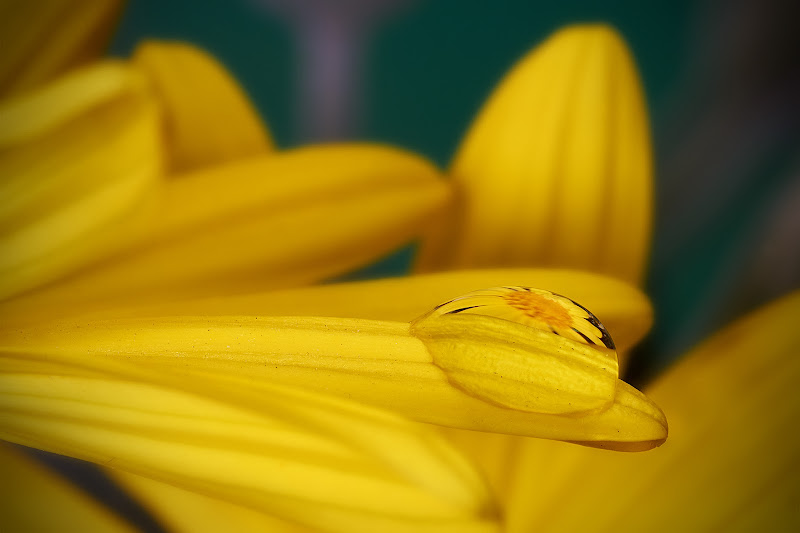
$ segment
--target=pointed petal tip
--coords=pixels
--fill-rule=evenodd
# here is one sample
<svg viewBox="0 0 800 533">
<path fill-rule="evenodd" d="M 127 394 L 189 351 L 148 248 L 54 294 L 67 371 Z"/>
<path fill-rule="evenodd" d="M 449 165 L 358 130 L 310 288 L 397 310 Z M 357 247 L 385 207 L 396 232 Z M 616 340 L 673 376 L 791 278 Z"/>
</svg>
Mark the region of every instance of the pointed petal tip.
<svg viewBox="0 0 800 533">
<path fill-rule="evenodd" d="M 518 61 L 496 87 L 470 127 L 452 163 L 451 171 L 459 202 L 450 215 L 430 228 L 422 245 L 416 267 L 426 271 L 455 268 L 543 265 L 585 269 L 608 274 L 640 284 L 650 240 L 652 174 L 648 123 L 641 86 L 629 48 L 616 30 L 603 24 L 573 25 L 558 31 Z"/>
<path fill-rule="evenodd" d="M 598 38 L 622 40 L 621 36 L 619 32 L 614 26 L 604 22 L 592 22 L 588 23 L 578 23 L 565 26 L 555 31 L 552 35 L 592 36 Z"/>
</svg>

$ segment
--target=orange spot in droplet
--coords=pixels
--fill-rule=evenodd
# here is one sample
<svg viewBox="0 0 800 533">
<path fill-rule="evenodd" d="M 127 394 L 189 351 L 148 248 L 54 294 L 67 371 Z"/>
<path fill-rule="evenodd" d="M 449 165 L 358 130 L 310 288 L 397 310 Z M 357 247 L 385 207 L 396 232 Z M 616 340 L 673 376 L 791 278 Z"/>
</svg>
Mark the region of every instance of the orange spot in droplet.
<svg viewBox="0 0 800 533">
<path fill-rule="evenodd" d="M 515 291 L 503 296 L 508 305 L 520 311 L 530 318 L 544 322 L 556 329 L 570 329 L 572 322 L 571 316 L 562 304 L 554 300 L 532 292 L 522 291 Z"/>
</svg>

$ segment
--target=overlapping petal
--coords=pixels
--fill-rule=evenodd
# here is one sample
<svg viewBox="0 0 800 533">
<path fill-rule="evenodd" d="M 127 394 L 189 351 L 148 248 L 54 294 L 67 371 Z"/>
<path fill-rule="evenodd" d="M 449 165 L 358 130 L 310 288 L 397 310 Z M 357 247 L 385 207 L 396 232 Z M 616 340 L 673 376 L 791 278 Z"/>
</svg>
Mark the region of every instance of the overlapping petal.
<svg viewBox="0 0 800 533">
<path fill-rule="evenodd" d="M 163 128 L 169 156 L 168 166 L 172 173 L 180 173 L 271 152 L 273 148 L 269 133 L 243 90 L 220 63 L 201 49 L 180 42 L 144 41 L 135 51 L 132 63 L 145 73 L 163 108 Z"/>
<path fill-rule="evenodd" d="M 135 244 L 133 234 L 141 229 L 138 223 L 158 214 L 150 209 L 175 209 L 172 189 L 163 192 L 169 198 L 158 201 L 166 159 L 173 171 L 229 162 L 252 156 L 265 156 L 273 150 L 267 131 L 241 89 L 220 64 L 204 52 L 188 45 L 144 42 L 132 62 L 99 61 L 0 103 L 0 199 L 4 200 L 0 214 L 1 300 L 54 281 Z M 242 186 L 233 179 L 231 186 Z"/>
<path fill-rule="evenodd" d="M 136 238 L 130 239 L 124 252 L 57 285 L 2 305 L 0 312 L 10 324 L 77 312 L 84 307 L 170 301 L 170 299 L 206 296 L 302 285 L 336 275 L 363 264 L 414 238 L 450 193 L 434 167 L 422 158 L 391 148 L 369 145 L 332 145 L 303 148 L 241 161 L 165 182 L 160 202 L 149 213 L 148 224 Z"/>
</svg>

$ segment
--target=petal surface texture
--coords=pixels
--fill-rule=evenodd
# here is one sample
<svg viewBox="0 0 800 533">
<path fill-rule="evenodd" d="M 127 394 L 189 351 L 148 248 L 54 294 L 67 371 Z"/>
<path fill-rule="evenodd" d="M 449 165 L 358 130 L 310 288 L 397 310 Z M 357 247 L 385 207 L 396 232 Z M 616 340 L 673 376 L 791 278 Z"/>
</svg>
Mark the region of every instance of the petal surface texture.
<svg viewBox="0 0 800 533">
<path fill-rule="evenodd" d="M 359 530 L 405 531 L 412 526 L 423 531 L 496 531 L 496 509 L 482 480 L 461 455 L 428 428 L 358 404 L 306 391 L 267 384 L 256 392 L 241 386 L 240 380 L 224 376 L 182 375 L 158 372 L 130 361 L 108 358 L 77 358 L 3 354 L 0 378 L 0 438 L 102 464 L 243 505 L 321 530 L 345 532 Z"/>
<path fill-rule="evenodd" d="M 423 271 L 451 268 L 525 266 L 533 265 L 578 268 L 608 274 L 637 284 L 641 281 L 650 238 L 652 172 L 648 123 L 641 87 L 630 53 L 619 35 L 607 26 L 572 26 L 559 31 L 520 61 L 494 91 L 467 134 L 449 170 L 457 193 L 454 205 L 423 243 L 417 267 Z"/>
<path fill-rule="evenodd" d="M 236 81 L 219 62 L 203 51 L 191 45 L 175 42 L 146 41 L 138 46 L 133 57 L 133 64 L 141 69 L 148 77 L 163 109 L 164 130 L 169 156 L 169 169 L 175 174 L 272 151 L 272 142 L 254 107 Z"/>
<path fill-rule="evenodd" d="M 63 276 L 86 264 L 109 254 L 128 234 L 130 217 L 156 195 L 161 169 L 160 135 L 157 110 L 138 73 L 121 63 L 106 60 L 70 73 L 37 90 L 0 102 L 0 291 L 1 300 Z"/>
<path fill-rule="evenodd" d="M 800 434 L 795 423 L 800 415 L 800 400 L 796 385 L 800 377 L 800 359 L 796 356 L 800 338 L 797 321 L 800 316 L 800 293 L 794 293 L 731 325 L 689 353 L 647 390 L 670 417 L 670 440 L 662 447 L 649 453 L 622 457 L 593 450 L 544 442 L 533 443 L 519 459 L 507 511 L 510 531 L 573 531 L 584 527 L 588 519 L 594 531 L 713 531 L 795 531 L 800 525 L 797 496 L 800 492 Z M 610 492 L 615 497 L 598 499 L 599 490 Z M 569 512 L 580 507 L 581 513 Z"/>
<path fill-rule="evenodd" d="M 9 532 L 43 532 L 68 530 L 102 533 L 134 533 L 136 530 L 114 515 L 65 479 L 49 470 L 23 453 L 3 443 L 0 443 L 0 470 L 3 474 L 0 483 L 0 531 Z"/>
<path fill-rule="evenodd" d="M 35 2 L 0 2 L 0 33 L 3 37 L 3 52 L 0 56 L 0 96 L 8 96 L 32 89 L 72 69 L 99 57 L 105 48 L 123 3 L 119 0 L 98 0 L 77 5 L 69 0 L 44 0 Z"/>
</svg>

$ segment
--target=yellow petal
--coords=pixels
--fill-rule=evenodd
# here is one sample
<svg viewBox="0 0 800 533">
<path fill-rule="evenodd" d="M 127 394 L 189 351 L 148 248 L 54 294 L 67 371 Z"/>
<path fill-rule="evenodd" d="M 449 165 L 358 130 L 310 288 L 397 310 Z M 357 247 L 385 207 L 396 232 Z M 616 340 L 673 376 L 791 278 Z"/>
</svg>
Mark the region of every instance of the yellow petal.
<svg viewBox="0 0 800 533">
<path fill-rule="evenodd" d="M 613 402 L 605 409 L 580 414 L 559 415 L 500 407 L 453 385 L 421 340 L 411 334 L 408 323 L 333 318 L 244 316 L 238 317 L 213 317 L 203 316 L 69 321 L 28 329 L 5 331 L 1 340 L 4 351 L 38 357 L 80 361 L 88 357 L 105 361 L 133 361 L 152 373 L 179 373 L 189 379 L 196 374 L 211 379 L 233 378 L 240 381 L 238 386 L 260 398 L 267 389 L 278 383 L 344 397 L 399 413 L 404 417 L 445 426 L 573 441 L 623 450 L 647 449 L 660 444 L 667 436 L 666 420 L 657 406 L 635 389 L 615 379 Z M 500 341 L 486 353 L 487 358 L 506 356 Z M 481 345 L 484 339 L 466 335 L 464 341 Z M 529 386 L 538 387 L 538 376 L 528 374 Z M 521 343 L 524 339 L 509 337 L 508 344 Z M 515 329 L 509 333 L 527 335 L 529 331 Z"/>
<path fill-rule="evenodd" d="M 647 390 L 669 416 L 672 424 L 670 441 L 658 450 L 624 458 L 588 449 L 561 447 L 560 458 L 547 453 L 554 447 L 551 443 L 538 443 L 528 451 L 529 461 L 518 469 L 516 494 L 508 511 L 511 522 L 518 526 L 511 531 L 549 530 L 568 531 L 591 527 L 593 531 L 692 530 L 759 530 L 792 531 L 800 527 L 796 496 L 800 491 L 799 433 L 795 428 L 800 412 L 800 400 L 796 385 L 800 377 L 800 361 L 797 357 L 800 334 L 796 324 L 800 313 L 800 291 L 781 300 L 723 330 L 689 354 Z M 557 480 L 551 482 L 551 477 L 540 478 L 544 456 L 549 464 L 558 464 Z M 611 498 L 599 498 L 598 494 L 613 494 Z M 580 514 L 569 511 L 580 507 Z"/>
<path fill-rule="evenodd" d="M 168 146 L 170 167 L 173 172 L 182 172 L 270 152 L 273 148 L 268 131 L 244 92 L 222 65 L 205 52 L 191 45 L 175 42 L 147 41 L 137 47 L 132 62 L 147 74 L 162 106 L 165 132 Z"/>
<path fill-rule="evenodd" d="M 133 533 L 134 529 L 100 505 L 68 481 L 53 473 L 23 454 L 7 445 L 0 443 L 0 470 L 3 474 L 0 483 L 0 531 L 15 532 L 41 532 L 70 530 L 103 533 Z"/>
<path fill-rule="evenodd" d="M 58 278 L 110 252 L 124 236 L 131 214 L 152 198 L 159 181 L 161 157 L 156 109 L 136 72 L 116 62 L 101 62 L 68 75 L 39 90 L 4 102 L 0 107 L 0 186 L 0 298 L 6 298 Z"/>
<path fill-rule="evenodd" d="M 180 379 L 166 372 L 157 375 L 129 362 L 81 359 L 76 364 L 9 355 L 0 361 L 0 438 L 80 458 L 152 478 L 243 505 L 325 531 L 381 530 L 404 531 L 412 525 L 426 531 L 491 531 L 497 529 L 492 502 L 480 479 L 466 461 L 428 428 L 353 403 L 303 391 L 272 386 L 258 391 L 259 406 L 252 403 L 256 396 L 240 388 L 234 379 Z M 158 384 L 172 382 L 190 392 Z M 136 377 L 149 379 L 149 383 L 128 380 Z"/>
<path fill-rule="evenodd" d="M 333 316 L 409 322 L 423 314 L 440 303 L 483 287 L 518 285 L 544 288 L 579 302 L 594 313 L 608 329 L 619 350 L 626 350 L 637 343 L 650 328 L 652 321 L 652 309 L 646 296 L 633 286 L 615 279 L 587 272 L 551 269 L 488 269 L 455 271 L 316 286 L 184 301 L 171 304 L 158 303 L 142 309 L 115 309 L 112 316 L 198 315 L 309 316 Z M 108 317 L 110 310 L 105 308 L 88 316 Z M 0 316 L 9 323 L 15 318 L 6 315 L 0 306 Z"/>
<path fill-rule="evenodd" d="M 507 497 L 509 478 L 518 469 L 516 448 L 524 441 L 533 440 L 538 442 L 557 443 L 569 447 L 575 447 L 571 444 L 566 444 L 562 442 L 546 440 L 504 434 L 483 432 L 441 427 L 441 432 L 449 442 L 461 452 L 483 473 L 492 492 L 505 507 Z M 506 522 L 504 512 L 504 527 Z"/>
<path fill-rule="evenodd" d="M 647 118 L 639 81 L 630 54 L 618 34 L 605 26 L 573 26 L 560 31 L 523 59 L 497 88 L 471 128 L 452 165 L 451 172 L 459 201 L 443 226 L 432 231 L 421 250 L 418 266 L 421 270 L 474 267 L 546 265 L 584 269 L 615 276 L 638 285 L 641 281 L 649 243 L 652 176 Z"/>
<path fill-rule="evenodd" d="M 163 200 L 150 217 L 150 226 L 135 243 L 129 244 L 127 252 L 60 285 L 5 306 L 4 313 L 23 320 L 27 317 L 79 310 L 82 306 L 149 302 L 308 284 L 358 267 L 413 239 L 449 193 L 433 166 L 416 156 L 388 148 L 366 145 L 332 145 L 305 148 L 238 162 L 172 180 L 166 183 Z"/>
<path fill-rule="evenodd" d="M 311 529 L 281 520 L 273 516 L 245 507 L 166 484 L 158 481 L 119 470 L 106 469 L 106 473 L 129 494 L 134 497 L 172 533 L 218 533 L 222 531 L 233 531 L 245 533 L 265 532 L 276 533 L 312 533 Z"/>
<path fill-rule="evenodd" d="M 78 4 L 67 0 L 44 0 L 35 2 L 4 2 L 0 4 L 0 33 L 3 37 L 3 52 L 0 56 L 0 93 L 4 96 L 28 90 L 99 56 L 105 47 L 123 3 L 118 0 L 100 0 Z"/>
</svg>

